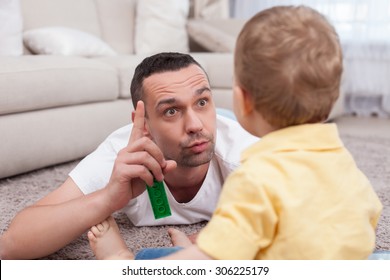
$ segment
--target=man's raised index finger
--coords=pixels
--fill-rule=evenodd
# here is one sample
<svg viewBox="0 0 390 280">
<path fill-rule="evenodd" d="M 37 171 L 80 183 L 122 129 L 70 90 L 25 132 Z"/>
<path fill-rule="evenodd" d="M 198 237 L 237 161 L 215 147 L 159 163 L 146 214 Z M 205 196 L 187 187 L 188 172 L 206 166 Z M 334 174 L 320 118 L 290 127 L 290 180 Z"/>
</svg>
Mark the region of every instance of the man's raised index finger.
<svg viewBox="0 0 390 280">
<path fill-rule="evenodd" d="M 145 110 L 143 101 L 138 101 L 137 103 L 133 121 L 133 127 L 130 135 L 129 142 L 130 144 L 133 140 L 134 141 L 143 137 L 144 128 L 145 114 Z"/>
</svg>

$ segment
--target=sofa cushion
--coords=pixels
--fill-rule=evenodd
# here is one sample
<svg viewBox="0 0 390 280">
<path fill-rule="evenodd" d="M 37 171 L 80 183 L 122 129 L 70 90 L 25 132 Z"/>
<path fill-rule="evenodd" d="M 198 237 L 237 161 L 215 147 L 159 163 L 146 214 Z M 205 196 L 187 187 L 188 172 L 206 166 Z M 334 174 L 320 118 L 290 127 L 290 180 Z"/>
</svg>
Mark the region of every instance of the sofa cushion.
<svg viewBox="0 0 390 280">
<path fill-rule="evenodd" d="M 93 34 L 101 38 L 100 21 L 96 9 L 96 5 L 94 0 L 69 0 L 65 1 L 61 0 L 21 0 L 21 5 L 24 27 L 24 31 L 43 27 L 54 26 L 62 26 L 76 29 Z"/>
<path fill-rule="evenodd" d="M 233 81 L 233 53 L 191 53 L 195 60 L 196 60 L 200 63 L 207 73 L 209 78 L 210 82 L 212 88 L 232 89 Z"/>
<path fill-rule="evenodd" d="M 119 55 L 121 56 L 104 57 L 96 58 L 96 60 L 109 65 L 117 70 L 118 77 L 119 81 L 119 98 L 131 98 L 130 90 L 130 86 L 132 78 L 134 74 L 135 69 L 138 65 L 146 57 L 143 55 Z"/>
<path fill-rule="evenodd" d="M 55 107 L 80 104 L 83 103 L 104 101 L 117 99 L 118 95 L 118 82 L 116 70 L 108 65 L 91 59 L 76 57 L 52 56 L 46 56 L 42 55 L 36 56 L 26 55 L 18 57 L 2 57 L 2 61 L 0 65 L 0 114 L 13 113 Z"/>
<path fill-rule="evenodd" d="M 96 7 L 100 21 L 101 35 L 102 39 L 110 45 L 114 50 L 120 54 L 130 54 L 134 53 L 135 14 L 136 4 L 137 0 L 96 0 Z"/>
<path fill-rule="evenodd" d="M 169 51 L 188 52 L 189 50 L 188 38 L 186 30 L 186 23 L 189 11 L 189 0 L 167 0 L 163 1 L 159 0 L 149 0 L 147 1 L 138 1 L 137 5 L 136 14 L 135 50 L 136 54 L 151 54 L 164 51 Z"/>
<path fill-rule="evenodd" d="M 6 177 L 43 167 L 80 158 L 91 152 L 113 131 L 131 122 L 131 117 L 132 106 L 130 100 L 117 100 L 115 101 L 83 104 L 79 106 L 70 106 L 1 116 L 0 127 L 1 134 L 0 157 L 2 165 L 0 169 L 0 178 Z"/>
<path fill-rule="evenodd" d="M 66 55 L 91 57 L 98 56 L 109 56 L 116 55 L 116 52 L 106 43 L 99 38 L 91 34 L 75 29 L 64 27 L 46 27 L 44 28 L 33 29 L 24 32 L 23 39 L 25 46 L 34 54 Z"/>
<path fill-rule="evenodd" d="M 24 23 L 24 31 L 43 27 L 60 26 L 76 29 L 92 34 L 102 39 L 110 45 L 116 52 L 128 54 L 133 53 L 134 49 L 133 45 L 135 13 L 135 4 L 137 0 L 65 0 L 21 0 L 21 5 Z"/>
<path fill-rule="evenodd" d="M 206 49 L 206 50 L 214 52 L 232 52 L 234 51 L 236 39 L 239 33 L 245 22 L 245 20 L 237 19 L 194 19 L 190 19 L 187 24 L 187 29 L 189 37 L 198 44 Z"/>
</svg>

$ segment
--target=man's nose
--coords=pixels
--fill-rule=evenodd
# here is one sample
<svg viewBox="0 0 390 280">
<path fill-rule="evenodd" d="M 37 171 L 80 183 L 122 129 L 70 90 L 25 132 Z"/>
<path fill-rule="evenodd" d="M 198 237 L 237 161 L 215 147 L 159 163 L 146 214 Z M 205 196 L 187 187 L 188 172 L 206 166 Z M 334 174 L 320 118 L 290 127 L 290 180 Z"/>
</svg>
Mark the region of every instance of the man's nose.
<svg viewBox="0 0 390 280">
<path fill-rule="evenodd" d="M 202 130 L 203 128 L 203 123 L 200 117 L 196 112 L 192 110 L 188 110 L 186 113 L 186 115 L 185 128 L 187 133 L 196 133 Z"/>
</svg>

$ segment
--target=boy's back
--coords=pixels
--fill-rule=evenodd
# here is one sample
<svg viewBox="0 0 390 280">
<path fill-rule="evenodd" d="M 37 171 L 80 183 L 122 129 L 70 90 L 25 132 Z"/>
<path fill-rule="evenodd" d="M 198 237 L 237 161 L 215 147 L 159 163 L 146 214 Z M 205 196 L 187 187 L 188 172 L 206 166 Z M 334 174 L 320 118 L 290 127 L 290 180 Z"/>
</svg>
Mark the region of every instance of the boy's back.
<svg viewBox="0 0 390 280">
<path fill-rule="evenodd" d="M 310 124 L 290 127 L 266 135 L 261 141 L 247 149 L 243 154 L 243 162 L 241 167 L 229 177 L 224 189 L 217 212 L 224 214 L 214 216 L 212 222 L 206 229 L 206 236 L 213 236 L 240 237 L 241 241 L 236 249 L 225 244 L 218 249 L 217 258 L 260 259 L 365 259 L 371 254 L 375 244 L 375 227 L 382 207 L 368 180 L 356 166 L 350 154 L 344 147 L 338 136 L 335 124 Z M 207 247 L 208 240 L 201 235 L 200 243 Z M 239 204 L 242 211 L 236 211 Z"/>
</svg>

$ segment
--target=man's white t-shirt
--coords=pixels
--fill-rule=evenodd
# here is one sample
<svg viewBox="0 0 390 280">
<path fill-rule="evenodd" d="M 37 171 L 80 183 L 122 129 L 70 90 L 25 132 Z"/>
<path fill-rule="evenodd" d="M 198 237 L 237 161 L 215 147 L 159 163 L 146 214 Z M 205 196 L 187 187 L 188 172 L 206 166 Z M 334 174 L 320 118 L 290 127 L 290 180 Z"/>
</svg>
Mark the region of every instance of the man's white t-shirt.
<svg viewBox="0 0 390 280">
<path fill-rule="evenodd" d="M 171 216 L 155 220 L 151 205 L 146 191 L 139 196 L 133 199 L 122 209 L 127 215 L 135 226 L 167 225 L 180 224 L 190 224 L 209 220 L 216 206 L 223 183 L 228 175 L 239 166 L 241 150 L 243 150 L 258 140 L 258 138 L 251 135 L 247 132 L 234 120 L 218 115 L 217 116 L 217 134 L 216 139 L 215 152 L 210 164 L 206 177 L 200 189 L 194 198 L 187 203 L 178 203 L 164 183 L 171 210 Z M 132 128 L 132 123 L 115 131 L 92 153 L 86 157 L 71 171 L 69 175 L 78 186 L 84 194 L 91 193 L 106 186 L 110 179 L 114 163 L 118 152 L 127 145 L 130 133 Z"/>
</svg>

